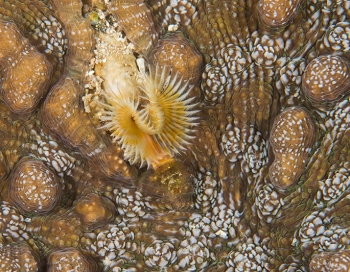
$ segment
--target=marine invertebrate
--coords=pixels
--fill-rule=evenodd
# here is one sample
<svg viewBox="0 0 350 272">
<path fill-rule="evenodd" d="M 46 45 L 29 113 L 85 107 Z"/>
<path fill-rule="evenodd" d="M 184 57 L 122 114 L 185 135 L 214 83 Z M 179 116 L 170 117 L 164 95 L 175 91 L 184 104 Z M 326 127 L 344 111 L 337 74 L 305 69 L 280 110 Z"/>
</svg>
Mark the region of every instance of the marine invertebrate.
<svg viewBox="0 0 350 272">
<path fill-rule="evenodd" d="M 151 166 L 167 156 L 172 156 L 180 152 L 191 137 L 191 131 L 196 124 L 195 109 L 195 101 L 196 95 L 192 93 L 194 85 L 198 79 L 199 69 L 201 62 L 201 58 L 190 43 L 179 33 L 166 38 L 164 42 L 168 41 L 174 46 L 165 48 L 161 44 L 150 53 L 150 58 L 149 72 L 137 70 L 135 57 L 129 49 L 127 44 L 116 32 L 111 35 L 100 35 L 101 41 L 98 47 L 96 74 L 104 80 L 101 91 L 102 96 L 97 101 L 99 107 L 96 114 L 102 122 L 101 129 L 109 130 L 113 138 L 124 150 L 124 156 L 130 163 Z M 184 59 L 179 61 L 173 56 L 166 62 L 160 60 L 158 54 L 166 54 L 174 49 L 184 55 Z M 105 47 L 110 48 L 108 52 L 102 51 Z"/>
<path fill-rule="evenodd" d="M 177 253 L 179 259 L 178 263 L 174 265 L 174 269 L 191 270 L 195 270 L 203 268 L 207 266 L 211 260 L 209 251 L 207 247 L 207 240 L 205 236 L 201 236 L 197 238 L 187 239 L 183 240 L 180 244 Z"/>
<path fill-rule="evenodd" d="M 152 169 L 141 176 L 137 184 L 140 190 L 144 193 L 144 197 L 153 209 L 157 209 L 156 206 L 160 209 L 179 210 L 192 208 L 193 204 L 193 200 L 192 199 L 194 191 L 190 171 L 183 163 L 177 162 L 170 158 L 168 161 L 160 163 L 155 170 Z M 148 199 L 147 195 L 150 196 Z"/>
<path fill-rule="evenodd" d="M 236 271 L 244 271 L 248 270 L 257 271 L 267 271 L 271 268 L 268 262 L 268 256 L 271 252 L 264 250 L 260 246 L 256 246 L 250 240 L 249 243 L 240 246 L 240 250 L 235 252 L 235 251 L 230 253 L 226 261 L 228 262 L 227 266 L 229 267 L 231 266 L 236 268 Z M 251 252 L 251 254 L 243 254 L 246 252 Z"/>
<path fill-rule="evenodd" d="M 319 41 L 318 44 L 318 49 L 320 52 L 325 54 L 328 53 L 340 52 L 344 52 L 348 51 L 349 47 L 349 36 L 350 26 L 349 22 L 338 22 L 334 24 L 331 25 L 328 29 L 323 39 L 324 40 Z"/>
<path fill-rule="evenodd" d="M 111 222 L 115 219 L 116 211 L 114 206 L 112 202 L 108 199 L 91 193 L 83 197 L 78 200 L 75 206 L 75 210 L 77 214 L 81 217 L 82 221 L 87 225 L 95 228 L 99 226 L 103 226 L 109 222 Z"/>
<path fill-rule="evenodd" d="M 0 20 L 15 23 L 21 34 L 46 57 L 53 67 L 52 88 L 44 103 L 40 104 L 25 118 L 13 113 L 5 103 L 0 102 L 0 162 L 1 178 L 0 243 L 9 253 L 20 242 L 37 254 L 45 264 L 51 252 L 74 247 L 80 254 L 63 255 L 69 266 L 76 261 L 76 256 L 94 256 L 100 270 L 183 270 L 240 271 L 245 270 L 308 271 L 311 260 L 337 252 L 334 256 L 346 255 L 349 245 L 349 142 L 350 138 L 348 116 L 350 104 L 347 94 L 337 97 L 328 108 L 308 102 L 302 91 L 302 79 L 307 65 L 315 59 L 336 57 L 347 63 L 349 57 L 349 1 L 294 1 L 282 2 L 287 9 L 269 22 L 258 9 L 268 1 L 207 0 L 137 1 L 124 1 L 125 5 L 134 6 L 128 10 L 133 18 L 137 17 L 137 4 L 141 5 L 156 33 L 146 37 L 146 45 L 151 44 L 148 53 L 160 48 L 181 52 L 186 41 L 191 41 L 203 57 L 204 71 L 189 95 L 198 106 L 200 116 L 189 147 L 172 157 L 171 164 L 154 164 L 154 169 L 141 168 L 137 171 L 124 160 L 121 146 L 111 142 L 106 131 L 96 129 L 100 125 L 97 113 L 101 108 L 97 100 L 104 103 L 99 84 L 103 73 L 105 82 L 140 98 L 138 112 L 146 112 L 151 99 L 145 99 L 144 75 L 140 77 L 132 47 L 124 36 L 112 34 L 121 29 L 112 7 L 123 2 L 104 3 L 102 11 L 95 1 L 71 1 L 9 0 L 0 4 Z M 63 180 L 66 188 L 59 207 L 46 214 L 27 217 L 6 199 L 6 189 L 11 176 L 15 175 L 15 166 L 24 156 L 34 161 L 41 161 Z M 270 164 L 283 155 L 278 148 L 274 158 L 270 146 L 276 134 L 275 122 L 295 133 L 281 138 L 282 144 L 296 144 L 290 151 L 303 147 L 307 152 L 307 163 L 302 165 L 293 160 L 292 166 L 298 164 L 298 170 L 287 183 L 272 184 Z M 118 55 L 109 44 L 103 49 L 115 56 L 97 54 L 88 67 L 95 38 L 100 48 L 108 38 L 123 41 Z M 186 78 L 177 67 L 190 67 L 190 59 L 178 66 L 176 55 L 173 60 L 174 68 L 166 66 L 165 79 L 168 75 Z M 99 17 L 93 29 L 81 14 L 91 12 Z M 86 213 L 84 207 L 103 207 L 107 216 L 98 217 L 94 210 Z M 166 54 L 156 51 L 159 57 L 151 66 L 152 76 Z M 86 87 L 85 101 L 90 100 L 88 116 L 83 110 L 81 100 Z M 177 185 L 184 184 L 182 191 L 170 196 L 172 182 Z M 112 61 L 129 64 L 124 70 L 110 68 Z M 163 180 L 164 184 L 157 193 L 150 185 Z M 299 122 L 305 133 L 301 135 L 293 122 Z M 315 140 L 309 142 L 308 137 L 313 125 Z M 180 30 L 184 37 L 165 32 Z M 84 77 L 86 70 L 94 82 L 90 83 Z M 119 213 L 110 217 L 110 208 L 115 208 Z M 152 63 L 152 57 L 143 52 L 144 57 Z M 268 2 L 272 5 L 280 5 L 280 1 Z M 144 42 L 135 38 L 135 46 Z M 161 39 L 157 48 L 154 37 Z M 136 21 L 133 31 L 138 32 Z M 163 179 L 162 168 L 167 170 Z"/>
<path fill-rule="evenodd" d="M 137 52 L 141 54 L 146 55 L 157 40 L 159 35 L 159 28 L 152 18 L 152 15 L 146 4 L 144 0 L 112 0 L 111 11 L 117 16 L 118 24 L 122 27 L 128 38 L 135 46 Z"/>
<path fill-rule="evenodd" d="M 302 0 L 279 1 L 269 0 L 259 0 L 258 5 L 258 10 L 260 18 L 264 23 L 270 27 L 282 27 L 286 25 L 295 18 L 302 3 Z"/>
<path fill-rule="evenodd" d="M 173 244 L 161 241 L 154 241 L 150 246 L 146 248 L 145 253 L 145 258 L 146 258 L 145 262 L 148 267 L 155 268 L 159 268 L 166 267 L 172 264 L 176 261 L 177 257 L 174 248 Z"/>
<path fill-rule="evenodd" d="M 97 268 L 95 263 L 89 259 L 76 249 L 67 247 L 66 249 L 58 250 L 51 252 L 48 258 L 47 271 L 53 272 L 58 271 L 69 271 L 73 270 L 78 272 L 91 271 L 96 271 Z"/>
<path fill-rule="evenodd" d="M 63 185 L 53 171 L 48 168 L 42 161 L 27 158 L 20 160 L 14 169 L 9 182 L 10 182 L 8 190 L 9 197 L 16 207 L 24 214 L 40 214 L 47 213 L 53 209 L 58 204 L 62 194 L 62 189 Z"/>
<path fill-rule="evenodd" d="M 340 99 L 350 91 L 350 63 L 346 58 L 337 56 L 325 55 L 312 60 L 306 68 L 303 75 L 302 86 L 306 97 L 313 103 L 321 105 L 334 104 L 334 102 Z"/>
<path fill-rule="evenodd" d="M 1 268 L 5 271 L 16 271 L 20 270 L 21 271 L 30 272 L 39 271 L 40 267 L 40 263 L 38 262 L 37 257 L 27 245 L 23 244 L 11 244 L 13 245 L 1 246 L 0 251 Z"/>
<path fill-rule="evenodd" d="M 122 172 L 128 172 L 132 177 L 132 169 L 127 170 L 128 166 L 124 164 L 117 154 L 111 155 L 107 149 L 108 144 L 98 133 L 96 127 L 91 124 L 89 119 L 84 113 L 79 110 L 79 102 L 80 102 L 85 75 L 88 69 L 88 63 L 92 55 L 92 50 L 94 42 L 92 35 L 92 30 L 87 20 L 81 17 L 82 2 L 78 1 L 56 1 L 54 3 L 58 11 L 60 18 L 65 24 L 67 28 L 67 35 L 69 38 L 70 53 L 67 57 L 67 64 L 65 73 L 53 87 L 45 100 L 41 114 L 42 120 L 46 127 L 61 138 L 68 144 L 79 149 L 86 158 L 93 164 L 100 164 L 102 171 L 108 175 L 113 175 L 117 176 Z M 77 129 L 78 124 L 81 128 Z"/>
<path fill-rule="evenodd" d="M 35 47 L 30 44 L 28 40 L 21 35 L 17 26 L 11 22 L 0 22 L 0 39 L 4 41 L 1 45 L 0 50 L 0 65 L 6 68 L 2 72 L 3 76 L 0 89 L 4 100 L 13 112 L 21 114 L 29 114 L 35 110 L 42 97 L 46 95 L 50 81 L 52 70 L 52 65 Z"/>
<path fill-rule="evenodd" d="M 150 75 L 142 73 L 142 85 L 139 86 L 140 90 L 124 90 L 117 87 L 119 86 L 106 86 L 103 93 L 106 103 L 100 103 L 103 108 L 100 120 L 105 123 L 102 128 L 110 130 L 111 134 L 124 150 L 124 157 L 132 163 L 138 163 L 150 165 L 157 163 L 164 158 L 180 152 L 191 137 L 190 135 L 192 126 L 196 125 L 195 121 L 197 118 L 192 116 L 197 112 L 192 108 L 194 108 L 193 98 L 189 96 L 191 88 L 188 84 L 184 84 L 179 73 L 173 74 L 172 71 L 167 74 L 167 70 L 156 67 L 154 71 L 150 70 Z"/>
<path fill-rule="evenodd" d="M 2 235 L 1 238 L 2 243 L 22 243 L 29 239 L 28 233 L 26 230 L 27 218 L 20 214 L 20 213 L 15 207 L 11 205 L 7 202 L 3 201 L 1 205 L 1 214 L 0 212 L 1 218 L 0 227 Z"/>
<path fill-rule="evenodd" d="M 177 31 L 168 33 L 163 37 L 159 39 L 157 44 L 152 49 L 147 58 L 153 67 L 157 67 L 161 71 L 165 70 L 164 73 L 167 74 L 171 73 L 175 75 L 178 73 L 184 85 L 188 84 L 190 87 L 195 86 L 199 79 L 202 62 L 202 57 L 196 48 L 194 44 L 187 39 L 182 32 Z"/>
<path fill-rule="evenodd" d="M 72 210 L 60 209 L 59 212 L 49 217 L 43 216 L 34 218 L 27 223 L 26 230 L 32 235 L 40 240 L 41 244 L 43 250 L 48 250 L 56 248 L 76 247 L 81 244 L 82 230 L 83 228 L 80 217 Z"/>
<path fill-rule="evenodd" d="M 332 252 L 334 253 L 326 252 L 318 254 L 317 254 L 311 259 L 309 267 L 311 272 L 316 271 L 348 271 L 349 267 L 348 268 L 350 258 L 349 251 L 350 250 L 343 250 L 345 251 L 337 252 Z"/>
<path fill-rule="evenodd" d="M 295 183 L 301 175 L 311 148 L 315 140 L 315 127 L 311 116 L 304 108 L 298 107 L 292 107 L 285 110 L 276 117 L 272 130 L 271 129 L 270 141 L 275 157 L 273 164 L 269 167 L 269 176 L 274 186 L 280 189 L 286 189 L 295 184 Z"/>
<path fill-rule="evenodd" d="M 100 257 L 104 259 L 105 267 L 112 269 L 113 267 L 117 268 L 121 266 L 129 261 L 132 261 L 135 256 L 135 253 L 129 254 L 126 251 L 132 248 L 139 248 L 134 242 L 135 233 L 127 227 L 119 226 L 112 224 L 110 224 L 103 227 L 98 234 L 96 238 L 90 246 L 89 244 L 89 251 Z"/>
<path fill-rule="evenodd" d="M 67 45 L 67 41 L 65 33 L 65 28 L 57 17 L 55 10 L 38 0 L 32 1 L 23 1 L 19 2 L 10 0 L 2 5 L 3 8 L 0 15 L 1 20 L 4 22 L 14 22 L 19 29 L 21 34 L 28 39 L 31 45 L 35 46 L 38 51 L 45 55 L 52 65 L 53 74 L 50 80 L 51 85 L 59 78 L 63 71 L 64 67 L 64 59 L 66 55 Z"/>
</svg>

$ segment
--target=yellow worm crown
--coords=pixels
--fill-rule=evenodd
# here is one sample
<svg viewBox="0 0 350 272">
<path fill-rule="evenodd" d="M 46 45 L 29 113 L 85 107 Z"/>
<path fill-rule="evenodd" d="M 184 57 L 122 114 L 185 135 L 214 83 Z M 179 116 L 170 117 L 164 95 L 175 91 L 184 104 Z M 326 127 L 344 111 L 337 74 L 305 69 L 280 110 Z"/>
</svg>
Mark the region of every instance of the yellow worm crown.
<svg viewBox="0 0 350 272">
<path fill-rule="evenodd" d="M 199 111 L 194 109 L 197 105 L 194 101 L 194 97 L 190 97 L 192 86 L 183 82 L 178 73 L 173 74 L 171 71 L 167 74 L 164 72 L 170 70 L 156 67 L 154 72 L 150 70 L 149 74 L 145 73 L 141 73 L 141 80 L 138 84 L 138 91 L 133 91 L 121 89 L 116 86 L 106 85 L 103 94 L 106 102 L 100 102 L 102 109 L 100 120 L 105 124 L 100 128 L 109 130 L 112 136 L 124 150 L 124 157 L 132 164 L 138 163 L 142 166 L 146 164 L 150 167 L 158 162 L 165 157 L 172 156 L 182 151 L 192 137 L 193 127 L 197 125 L 196 120 L 199 118 L 194 115 Z"/>
</svg>

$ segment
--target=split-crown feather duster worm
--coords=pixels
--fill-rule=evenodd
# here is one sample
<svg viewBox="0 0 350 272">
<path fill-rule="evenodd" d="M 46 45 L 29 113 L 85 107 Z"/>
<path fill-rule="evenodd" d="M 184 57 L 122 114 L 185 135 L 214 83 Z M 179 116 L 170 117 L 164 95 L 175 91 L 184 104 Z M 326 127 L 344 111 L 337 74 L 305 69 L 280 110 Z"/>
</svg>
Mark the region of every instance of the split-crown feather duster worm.
<svg viewBox="0 0 350 272">
<path fill-rule="evenodd" d="M 149 167 L 164 158 L 179 153 L 189 141 L 197 120 L 194 99 L 190 94 L 192 87 L 188 83 L 184 83 L 180 75 L 168 70 L 157 67 L 148 74 L 144 72 L 140 74 L 140 81 L 137 90 L 127 90 L 106 84 L 103 93 L 106 102 L 100 102 L 102 109 L 100 120 L 105 124 L 101 128 L 109 130 L 114 138 L 124 150 L 124 156 L 131 164 L 140 163 L 142 167 L 145 163 Z"/>
</svg>

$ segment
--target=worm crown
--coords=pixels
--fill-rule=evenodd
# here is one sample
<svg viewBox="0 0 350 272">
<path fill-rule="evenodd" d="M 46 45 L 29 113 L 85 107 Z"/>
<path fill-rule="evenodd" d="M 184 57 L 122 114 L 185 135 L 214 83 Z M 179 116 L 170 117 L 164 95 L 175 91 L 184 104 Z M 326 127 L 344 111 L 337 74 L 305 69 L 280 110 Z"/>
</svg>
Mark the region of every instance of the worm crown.
<svg viewBox="0 0 350 272">
<path fill-rule="evenodd" d="M 169 69 L 160 69 L 157 65 L 154 71 L 150 69 L 149 74 L 145 73 L 141 73 L 139 82 L 134 90 L 126 90 L 110 84 L 106 84 L 103 93 L 106 102 L 100 102 L 102 109 L 100 120 L 105 124 L 101 127 L 110 131 L 112 136 L 124 150 L 125 159 L 129 160 L 130 164 L 140 163 L 142 166 L 147 164 L 149 168 L 152 164 L 159 162 L 162 158 L 176 154 L 185 149 L 183 146 L 189 144 L 193 127 L 197 125 L 196 120 L 197 120 L 194 99 L 190 94 L 192 87 L 184 83 L 179 73 L 170 72 L 166 73 Z"/>
</svg>

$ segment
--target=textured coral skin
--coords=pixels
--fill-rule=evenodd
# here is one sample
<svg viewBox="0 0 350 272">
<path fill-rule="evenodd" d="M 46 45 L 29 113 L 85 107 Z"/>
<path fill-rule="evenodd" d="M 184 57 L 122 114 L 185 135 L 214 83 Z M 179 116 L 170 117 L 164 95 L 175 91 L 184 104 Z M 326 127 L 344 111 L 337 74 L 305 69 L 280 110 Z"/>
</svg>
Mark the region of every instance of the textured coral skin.
<svg viewBox="0 0 350 272">
<path fill-rule="evenodd" d="M 332 104 L 332 103 L 337 101 L 347 94 L 350 88 L 350 77 L 349 73 L 350 65 L 349 61 L 345 58 L 335 56 L 323 55 L 311 61 L 304 72 L 302 85 L 305 96 L 314 104 L 319 106 Z"/>
<path fill-rule="evenodd" d="M 307 110 L 301 107 L 289 107 L 276 117 L 270 133 L 270 144 L 275 157 L 273 164 L 269 167 L 269 177 L 272 184 L 278 189 L 286 189 L 294 185 L 299 178 L 304 168 L 311 149 L 315 141 L 315 127 L 312 118 Z"/>
<path fill-rule="evenodd" d="M 12 111 L 21 114 L 29 114 L 35 110 L 42 97 L 46 95 L 52 71 L 52 66 L 45 56 L 39 53 L 36 48 L 31 45 L 21 34 L 17 26 L 11 22 L 1 22 L 1 29 L 0 38 L 3 42 L 0 48 L 0 64 L 4 67 L 1 88 L 2 93 L 5 101 Z M 16 81 L 12 79 L 16 77 Z"/>
<path fill-rule="evenodd" d="M 91 271 L 159 271 L 163 266 L 172 271 L 303 271 L 323 268 L 330 262 L 334 268 L 336 257 L 347 259 L 349 244 L 350 137 L 349 120 L 350 101 L 346 90 L 326 107 L 313 102 L 303 90 L 302 81 L 308 82 L 306 66 L 322 55 L 334 55 L 349 61 L 350 1 L 288 1 L 292 11 L 284 20 L 272 22 L 262 17 L 261 5 L 281 3 L 273 0 L 188 1 L 184 0 L 114 1 L 113 4 L 140 5 L 148 20 L 133 25 L 132 37 L 141 37 L 149 23 L 155 32 L 142 55 L 150 52 L 158 37 L 166 36 L 167 27 L 174 25 L 191 41 L 203 57 L 202 75 L 197 85 L 201 121 L 190 144 L 182 154 L 175 156 L 171 162 L 156 169 L 137 169 L 124 161 L 122 149 L 112 143 L 110 138 L 99 130 L 83 109 L 81 99 L 84 92 L 85 76 L 94 47 L 93 33 L 104 28 L 91 28 L 89 21 L 82 16 L 83 4 L 78 0 L 10 0 L 0 2 L 0 20 L 15 23 L 21 34 L 51 63 L 53 70 L 49 93 L 28 117 L 14 111 L 4 102 L 0 102 L 0 175 L 1 181 L 0 236 L 0 263 L 10 268 L 16 266 L 25 267 L 26 263 L 10 257 L 24 252 L 34 271 L 47 271 L 56 255 L 69 268 L 77 263 Z M 282 189 L 271 181 L 269 169 L 278 157 L 271 147 L 270 134 L 276 119 L 295 106 L 304 108 L 314 128 L 312 136 L 294 142 L 308 149 L 302 164 L 287 161 L 298 168 L 298 178 Z M 22 214 L 15 201 L 11 201 L 9 184 L 23 156 L 41 162 L 61 180 L 63 192 L 54 209 L 45 214 Z M 87 9 L 94 11 L 99 1 L 87 1 Z M 107 4 L 103 11 L 113 18 L 113 12 Z M 5 64 L 1 64 L 0 76 L 3 81 Z M 323 84 L 334 84 L 332 78 Z"/>
</svg>

